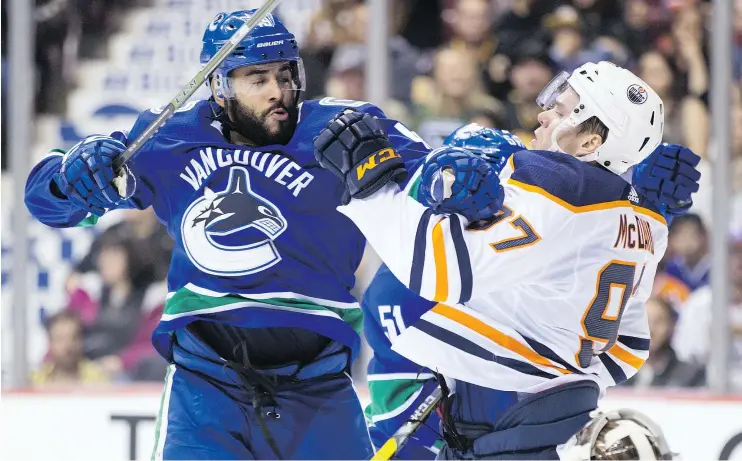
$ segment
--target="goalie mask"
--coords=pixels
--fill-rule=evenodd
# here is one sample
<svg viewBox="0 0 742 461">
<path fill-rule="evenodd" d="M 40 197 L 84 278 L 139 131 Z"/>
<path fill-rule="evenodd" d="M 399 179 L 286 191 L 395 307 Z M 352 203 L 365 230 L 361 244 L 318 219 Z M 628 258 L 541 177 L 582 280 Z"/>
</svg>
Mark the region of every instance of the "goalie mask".
<svg viewBox="0 0 742 461">
<path fill-rule="evenodd" d="M 598 63 L 588 63 L 576 69 L 571 75 L 565 72 L 560 73 L 543 89 L 536 101 L 543 110 L 549 110 L 560 104 L 569 115 L 561 121 L 551 135 L 551 145 L 548 150 L 564 152 L 557 141 L 559 133 L 570 128 L 575 128 L 593 116 L 597 117 L 608 129 L 608 134 L 601 145 L 592 153 L 578 158 L 584 161 L 595 161 L 616 174 L 622 174 L 632 166 L 642 161 L 658 146 L 662 139 L 664 119 L 662 100 L 649 86 L 630 71 L 605 61 Z"/>
<path fill-rule="evenodd" d="M 596 411 L 590 416 L 594 418 L 566 443 L 558 448 L 561 461 L 618 460 L 672 460 L 674 455 L 671 451 L 660 427 L 645 415 L 637 411 L 629 409 L 621 409 L 607 412 Z"/>
</svg>

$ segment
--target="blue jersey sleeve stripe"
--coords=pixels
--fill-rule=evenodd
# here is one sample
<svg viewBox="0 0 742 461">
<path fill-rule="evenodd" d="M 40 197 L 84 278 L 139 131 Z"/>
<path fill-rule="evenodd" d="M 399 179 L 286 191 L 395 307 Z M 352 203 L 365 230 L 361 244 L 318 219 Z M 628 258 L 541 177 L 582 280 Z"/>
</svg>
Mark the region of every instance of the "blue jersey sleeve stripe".
<svg viewBox="0 0 742 461">
<path fill-rule="evenodd" d="M 418 226 L 415 237 L 413 257 L 411 268 L 410 276 L 409 289 L 419 294 L 421 290 L 427 241 L 427 229 L 431 218 L 434 213 L 432 209 L 427 209 L 421 217 Z"/>
<path fill-rule="evenodd" d="M 420 318 L 413 327 L 438 340 L 450 346 L 487 361 L 496 363 L 499 365 L 505 366 L 521 373 L 541 377 L 547 379 L 552 379 L 556 376 L 541 370 L 534 366 L 522 361 L 504 357 L 500 357 L 488 350 L 452 332 Z"/>
<path fill-rule="evenodd" d="M 610 358 L 607 354 L 603 353 L 603 354 L 598 355 L 599 358 L 617 385 L 618 385 L 626 381 L 627 379 L 626 375 L 619 365 Z"/>
<path fill-rule="evenodd" d="M 574 373 L 580 374 L 584 374 L 584 373 L 564 360 L 555 352 L 551 349 L 545 345 L 533 339 L 526 336 L 521 335 L 528 345 L 538 354 L 564 366 L 568 370 Z"/>
<path fill-rule="evenodd" d="M 473 276 L 470 258 L 467 246 L 465 242 L 461 228 L 460 220 L 457 215 L 450 215 L 450 223 L 451 235 L 456 253 L 458 263 L 461 285 L 459 303 L 468 302 L 472 295 L 473 280 Z"/>
<path fill-rule="evenodd" d="M 618 341 L 630 348 L 635 350 L 648 351 L 650 347 L 650 339 L 646 338 L 642 338 L 626 335 L 618 335 Z"/>
</svg>

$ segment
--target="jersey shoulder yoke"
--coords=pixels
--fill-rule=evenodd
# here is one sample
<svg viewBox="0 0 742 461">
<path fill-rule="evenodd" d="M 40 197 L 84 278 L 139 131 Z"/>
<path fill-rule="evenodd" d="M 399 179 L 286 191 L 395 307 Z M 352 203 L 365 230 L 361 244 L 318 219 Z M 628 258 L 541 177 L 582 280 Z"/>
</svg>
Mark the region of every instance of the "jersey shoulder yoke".
<svg viewBox="0 0 742 461">
<path fill-rule="evenodd" d="M 521 151 L 513 155 L 510 160 L 512 172 L 508 183 L 539 194 L 568 209 L 573 212 L 585 212 L 620 207 L 631 207 L 643 214 L 647 214 L 664 223 L 665 220 L 655 206 L 645 198 L 639 195 L 633 187 L 621 177 L 594 163 L 584 162 L 564 153 L 545 151 Z"/>
</svg>

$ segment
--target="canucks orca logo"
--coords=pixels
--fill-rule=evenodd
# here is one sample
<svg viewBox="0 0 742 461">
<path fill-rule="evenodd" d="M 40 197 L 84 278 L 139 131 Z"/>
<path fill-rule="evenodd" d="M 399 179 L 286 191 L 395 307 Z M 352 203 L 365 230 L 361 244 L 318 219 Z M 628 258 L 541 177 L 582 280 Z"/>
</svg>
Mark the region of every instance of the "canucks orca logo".
<svg viewBox="0 0 742 461">
<path fill-rule="evenodd" d="M 249 173 L 244 167 L 231 167 L 227 188 L 219 193 L 206 188 L 203 196 L 194 201 L 187 209 L 182 220 L 181 231 L 184 248 L 190 259 L 200 270 L 206 273 L 223 276 L 239 276 L 262 271 L 278 263 L 281 259 L 273 241 L 287 228 L 287 222 L 277 207 L 251 189 Z"/>
</svg>

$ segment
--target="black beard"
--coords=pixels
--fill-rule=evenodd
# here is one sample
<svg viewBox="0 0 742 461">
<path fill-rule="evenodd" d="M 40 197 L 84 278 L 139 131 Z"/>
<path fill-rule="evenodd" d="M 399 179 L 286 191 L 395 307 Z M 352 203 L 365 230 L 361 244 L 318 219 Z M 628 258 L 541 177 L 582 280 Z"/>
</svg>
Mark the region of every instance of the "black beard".
<svg viewBox="0 0 742 461">
<path fill-rule="evenodd" d="M 262 146 L 278 144 L 283 145 L 287 144 L 293 135 L 298 121 L 298 108 L 292 105 L 287 107 L 280 103 L 273 106 L 268 109 L 260 116 L 235 100 L 227 100 L 225 103 L 226 109 L 232 128 L 245 138 L 251 141 L 257 146 Z M 288 119 L 278 122 L 278 132 L 274 134 L 268 131 L 266 124 L 267 119 L 272 111 L 278 109 L 284 109 L 288 114 Z"/>
</svg>

